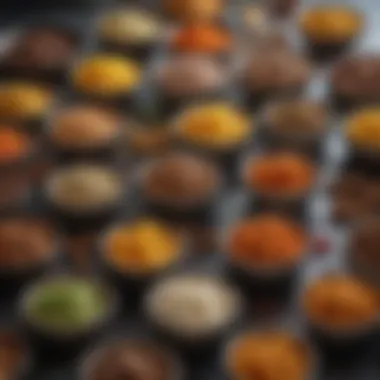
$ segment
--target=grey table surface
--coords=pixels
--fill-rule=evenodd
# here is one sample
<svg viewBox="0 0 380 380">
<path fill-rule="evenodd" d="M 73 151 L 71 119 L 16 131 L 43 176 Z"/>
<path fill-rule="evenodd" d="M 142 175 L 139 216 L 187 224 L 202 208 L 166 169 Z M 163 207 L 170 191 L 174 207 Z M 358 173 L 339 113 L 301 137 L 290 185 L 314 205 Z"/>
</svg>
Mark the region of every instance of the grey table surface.
<svg viewBox="0 0 380 380">
<path fill-rule="evenodd" d="M 330 223 L 329 206 L 329 200 L 324 191 L 325 187 L 339 172 L 339 164 L 344 157 L 345 148 L 342 136 L 342 123 L 345 118 L 340 115 L 335 115 L 333 121 L 330 135 L 326 143 L 326 151 L 325 164 L 321 173 L 317 191 L 311 206 L 311 221 L 310 228 L 313 234 L 329 236 L 334 244 L 331 254 L 322 256 L 311 253 L 303 274 L 303 283 L 329 270 L 342 270 L 344 263 L 346 232 Z M 17 9 L 2 12 L 0 20 L 4 28 L 11 24 L 23 25 L 27 22 L 63 20 L 65 23 L 85 29 L 91 25 L 99 12 L 99 7 L 61 7 L 57 10 L 58 4 L 43 6 L 33 7 L 32 2 L 24 3 L 24 8 L 17 4 Z M 380 51 L 380 0 L 341 0 L 340 3 L 355 5 L 366 12 L 367 19 L 367 27 L 361 39 L 355 48 L 359 51 Z M 333 380 L 348 380 L 375 379 L 380 377 L 380 368 L 375 354 L 366 358 L 359 363 L 348 363 L 342 368 L 332 369 L 322 375 L 320 379 Z M 227 194 L 220 208 L 220 234 L 223 235 L 230 224 L 240 216 L 244 206 L 245 196 L 240 190 Z M 289 304 L 288 308 L 277 314 L 258 318 L 253 323 L 259 326 L 276 325 L 284 326 L 298 331 L 302 329 L 302 324 L 297 316 L 297 298 L 295 294 L 295 303 Z M 28 379 L 33 380 L 66 380 L 76 378 L 77 362 L 71 365 L 52 367 L 45 363 L 33 369 Z M 327 65 L 316 70 L 308 91 L 310 96 L 323 99 L 326 94 L 329 66 Z M 201 380 L 224 379 L 218 360 L 207 365 L 195 369 L 191 375 L 191 379 Z M 122 319 L 117 326 L 113 326 L 114 333 L 119 333 L 121 330 L 127 334 L 131 329 L 146 332 L 144 324 L 138 316 L 129 316 Z M 195 260 L 188 265 L 205 270 L 218 271 L 219 267 L 216 263 L 223 265 L 216 253 Z M 228 18 L 237 23 L 245 5 L 253 2 L 236 0 L 230 3 Z M 297 42 L 297 34 L 288 23 L 276 27 L 283 28 Z M 321 0 L 302 0 L 301 9 L 310 5 L 321 3 Z M 301 283 L 300 291 L 304 288 Z"/>
</svg>

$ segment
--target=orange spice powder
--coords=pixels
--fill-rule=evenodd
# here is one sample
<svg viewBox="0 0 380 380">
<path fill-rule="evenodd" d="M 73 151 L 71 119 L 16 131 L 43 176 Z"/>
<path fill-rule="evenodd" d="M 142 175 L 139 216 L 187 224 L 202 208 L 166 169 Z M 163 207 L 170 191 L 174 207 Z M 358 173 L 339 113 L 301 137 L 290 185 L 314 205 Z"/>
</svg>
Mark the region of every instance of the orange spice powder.
<svg viewBox="0 0 380 380">
<path fill-rule="evenodd" d="M 232 37 L 228 31 L 220 27 L 213 25 L 208 25 L 201 24 L 197 25 L 192 25 L 182 29 L 175 37 L 173 45 L 174 49 L 181 52 L 196 53 L 221 53 L 226 52 L 232 47 Z"/>
<path fill-rule="evenodd" d="M 310 351 L 306 344 L 285 332 L 264 331 L 262 332 L 247 332 L 237 339 L 234 343 L 229 357 L 227 357 L 228 365 L 234 378 L 241 379 L 280 380 L 302 380 L 308 377 L 311 365 L 311 358 Z"/>
<path fill-rule="evenodd" d="M 295 263 L 301 256 L 304 252 L 306 245 L 306 235 L 302 229 L 287 219 L 276 215 L 268 214 L 254 218 L 246 219 L 238 224 L 233 231 L 231 238 L 229 250 L 232 260 L 245 263 L 249 265 L 285 265 Z"/>
<path fill-rule="evenodd" d="M 28 139 L 25 135 L 21 133 L 16 131 L 9 127 L 0 127 L 0 163 L 7 163 L 17 159 L 21 157 L 26 153 L 30 146 L 30 143 Z"/>
<path fill-rule="evenodd" d="M 249 187 L 260 192 L 288 194 L 298 194 L 303 192 L 309 190 L 312 185 L 316 175 L 316 170 L 313 164 L 306 159 L 291 153 L 283 153 L 279 154 L 267 155 L 254 160 L 248 165 L 246 173 L 246 180 Z"/>
</svg>

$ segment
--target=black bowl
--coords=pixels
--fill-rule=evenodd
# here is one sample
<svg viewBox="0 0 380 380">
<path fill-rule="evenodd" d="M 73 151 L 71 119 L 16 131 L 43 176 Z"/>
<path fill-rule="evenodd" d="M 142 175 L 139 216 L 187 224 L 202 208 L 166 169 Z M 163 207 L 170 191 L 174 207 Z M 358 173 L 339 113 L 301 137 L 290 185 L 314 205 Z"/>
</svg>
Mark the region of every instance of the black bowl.
<svg viewBox="0 0 380 380">
<path fill-rule="evenodd" d="M 107 285 L 96 279 L 87 278 L 101 287 L 107 295 L 108 308 L 103 318 L 80 330 L 67 332 L 60 332 L 56 330 L 51 330 L 45 326 L 35 323 L 29 319 L 27 315 L 26 304 L 33 291 L 39 286 L 47 284 L 57 278 L 78 278 L 71 275 L 50 275 L 40 279 L 28 286 L 20 297 L 18 303 L 18 316 L 20 320 L 22 328 L 30 343 L 36 352 L 37 356 L 50 361 L 69 361 L 76 357 L 85 347 L 92 343 L 100 336 L 107 331 L 107 329 L 116 316 L 119 310 L 119 297 L 115 290 Z"/>
<path fill-rule="evenodd" d="M 184 240 L 177 258 L 166 267 L 156 271 L 145 273 L 138 273 L 120 269 L 116 265 L 109 262 L 106 257 L 106 242 L 109 235 L 121 225 L 115 225 L 108 229 L 101 235 L 97 245 L 97 253 L 100 269 L 100 270 L 109 281 L 120 293 L 127 305 L 133 305 L 138 306 L 147 289 L 159 278 L 177 268 L 186 257 L 186 243 L 184 238 Z M 122 227 L 125 224 L 121 224 Z"/>
</svg>

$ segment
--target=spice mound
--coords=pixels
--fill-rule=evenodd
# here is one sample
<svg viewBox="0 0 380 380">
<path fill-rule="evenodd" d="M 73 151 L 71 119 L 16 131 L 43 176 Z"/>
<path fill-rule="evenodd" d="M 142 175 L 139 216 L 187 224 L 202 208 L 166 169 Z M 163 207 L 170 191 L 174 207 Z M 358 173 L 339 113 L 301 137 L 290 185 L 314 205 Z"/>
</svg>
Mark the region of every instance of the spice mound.
<svg viewBox="0 0 380 380">
<path fill-rule="evenodd" d="M 141 80 L 141 71 L 138 65 L 133 61 L 118 55 L 99 55 L 84 59 L 75 69 L 73 75 L 74 86 L 81 91 L 89 94 L 93 94 L 103 96 L 116 96 L 124 94 L 134 90 Z"/>
<path fill-rule="evenodd" d="M 36 84 L 21 82 L 9 82 L 0 84 L 0 117 L 6 119 L 31 119 L 40 117 L 45 113 L 51 104 L 52 100 L 52 94 L 48 89 Z"/>
<path fill-rule="evenodd" d="M 31 218 L 13 218 L 0 221 L 0 268 L 7 269 L 26 269 L 45 262 L 51 260 L 54 253 L 55 245 L 56 244 L 52 230 L 42 220 Z"/>
<path fill-rule="evenodd" d="M 173 41 L 173 49 L 178 52 L 187 53 L 215 54 L 226 53 L 232 49 L 233 41 L 232 36 L 229 31 L 219 26 L 207 24 L 198 24 L 185 27 L 179 30 Z"/>
<path fill-rule="evenodd" d="M 0 331 L 0 379 L 10 379 L 17 378 L 20 373 L 22 373 L 25 368 L 22 367 L 27 364 L 26 362 L 27 350 L 24 343 L 22 341 L 16 334 L 11 331 L 6 331 L 2 330 L 4 331 Z"/>
<path fill-rule="evenodd" d="M 210 91 L 219 90 L 225 85 L 229 75 L 223 65 L 207 57 L 192 55 L 186 55 L 172 58 L 164 63 L 158 72 L 156 81 L 164 93 L 171 96 L 188 96 L 209 93 Z"/>
<path fill-rule="evenodd" d="M 267 214 L 241 221 L 233 229 L 229 244 L 229 252 L 232 261 L 253 267 L 272 266 L 282 266 L 293 265 L 300 260 L 305 251 L 307 239 L 304 231 L 299 226 L 292 223 L 291 221 L 276 215 Z"/>
<path fill-rule="evenodd" d="M 51 135 L 53 141 L 60 147 L 68 149 L 89 149 L 98 147 L 109 144 L 115 138 L 118 131 L 118 119 L 117 115 L 104 109 L 91 106 L 74 106 L 65 110 L 54 120 Z"/>
<path fill-rule="evenodd" d="M 320 279 L 310 285 L 305 292 L 303 303 L 305 312 L 308 317 L 312 322 L 327 328 L 342 329 L 360 327 L 374 321 L 377 315 L 377 311 L 378 305 L 377 296 L 374 290 L 364 284 L 358 279 L 344 275 L 331 275 Z"/>
<path fill-rule="evenodd" d="M 154 287 L 147 297 L 147 311 L 154 322 L 171 333 L 184 338 L 201 338 L 206 335 L 215 333 L 234 322 L 240 310 L 240 299 L 233 289 L 228 285 L 218 278 L 205 275 L 183 275 L 169 278 L 163 280 Z"/>
<path fill-rule="evenodd" d="M 30 152 L 32 148 L 32 143 L 27 135 L 17 131 L 13 128 L 4 126 L 0 126 L 0 165 L 9 164 L 19 160 L 25 158 Z"/>
<path fill-rule="evenodd" d="M 142 380 L 164 380 L 173 379 L 177 377 L 178 364 L 170 355 L 151 343 L 143 341 L 138 341 L 122 340 L 118 342 L 114 342 L 109 345 L 96 350 L 85 360 L 83 380 L 115 380 L 119 379 Z"/>
<path fill-rule="evenodd" d="M 189 22 L 211 21 L 215 19 L 220 16 L 224 8 L 225 0 L 184 0 L 180 1 L 176 0 L 163 0 L 164 7 L 168 13 L 173 17 L 179 20 Z"/>
<path fill-rule="evenodd" d="M 179 258 L 182 242 L 178 233 L 167 225 L 154 220 L 145 219 L 133 223 L 120 226 L 112 230 L 106 238 L 105 249 L 106 260 L 112 265 L 124 272 L 143 274 L 158 271 L 167 267 Z"/>
<path fill-rule="evenodd" d="M 100 27 L 100 31 L 101 37 L 107 41 L 114 42 L 121 44 L 130 44 L 135 45 L 153 42 L 157 39 L 161 31 L 160 23 L 148 12 L 141 9 L 119 9 L 108 14 L 101 20 Z"/>
<path fill-rule="evenodd" d="M 324 132 L 326 128 L 327 116 L 328 116 L 325 108 L 321 104 L 311 100 L 303 99 L 296 99 L 292 100 L 283 100 L 273 104 L 268 108 L 265 120 L 272 132 L 282 134 L 290 134 L 295 138 L 300 138 L 318 135 Z"/>
<path fill-rule="evenodd" d="M 48 182 L 48 197 L 59 207 L 75 212 L 84 212 L 109 206 L 118 201 L 122 192 L 122 185 L 118 176 L 112 170 L 100 167 L 83 164 L 61 169 L 54 173 Z"/>
<path fill-rule="evenodd" d="M 311 74 L 311 68 L 309 63 L 303 58 L 286 49 L 274 50 L 261 51 L 254 55 L 249 63 L 244 76 L 248 89 L 255 92 L 270 91 L 280 91 L 296 89 L 307 83 Z"/>
<path fill-rule="evenodd" d="M 227 103 L 212 103 L 204 105 L 192 107 L 184 112 L 177 120 L 177 132 L 179 137 L 188 142 L 205 148 L 214 149 L 226 149 L 235 147 L 249 138 L 253 129 L 249 118 L 238 109 Z"/>
<path fill-rule="evenodd" d="M 348 122 L 348 132 L 347 136 L 350 142 L 357 147 L 364 148 L 373 149 L 377 151 L 380 149 L 380 107 L 378 108 L 368 108 L 358 112 L 351 117 Z"/>
<path fill-rule="evenodd" d="M 246 181 L 249 187 L 256 191 L 272 196 L 290 196 L 302 194 L 309 191 L 313 184 L 316 176 L 316 170 L 313 164 L 301 156 L 290 153 L 281 153 L 277 154 L 267 154 L 252 160 L 249 164 L 246 171 Z"/>
<path fill-rule="evenodd" d="M 8 66 L 21 69 L 42 70 L 49 70 L 64 69 L 70 62 L 75 52 L 76 44 L 75 38 L 70 33 L 63 30 L 43 28 L 35 28 L 27 31 L 18 38 L 6 56 L 4 62 Z"/>
<path fill-rule="evenodd" d="M 303 380 L 309 377 L 309 372 L 313 370 L 311 352 L 303 342 L 285 332 L 249 332 L 243 334 L 232 342 L 229 352 L 227 352 L 227 366 L 233 378 L 242 379 L 289 380 Z"/>
<path fill-rule="evenodd" d="M 79 331 L 89 328 L 102 321 L 107 315 L 109 307 L 109 294 L 98 284 L 86 279 L 76 278 L 53 278 L 49 280 L 32 286 L 27 294 L 24 307 L 25 317 L 30 324 L 45 330 L 61 333 L 66 333 Z"/>
<path fill-rule="evenodd" d="M 331 82 L 333 90 L 338 96 L 342 96 L 350 101 L 359 102 L 359 103 L 366 102 L 378 101 L 380 97 L 380 58 L 375 55 L 363 55 L 361 56 L 355 56 L 347 57 L 338 62 L 333 69 Z"/>
<path fill-rule="evenodd" d="M 361 16 L 357 11 L 345 6 L 324 6 L 322 7 L 313 8 L 304 14 L 301 20 L 301 27 L 304 33 L 312 40 L 321 43 L 334 43 L 349 40 L 355 36 L 361 29 L 363 25 L 363 21 Z"/>
<path fill-rule="evenodd" d="M 208 161 L 201 158 L 183 153 L 175 153 L 159 159 L 154 162 L 143 183 L 143 192 L 148 199 L 179 206 L 189 206 L 207 201 L 214 193 L 218 188 L 220 180 L 220 175 L 216 167 Z"/>
</svg>

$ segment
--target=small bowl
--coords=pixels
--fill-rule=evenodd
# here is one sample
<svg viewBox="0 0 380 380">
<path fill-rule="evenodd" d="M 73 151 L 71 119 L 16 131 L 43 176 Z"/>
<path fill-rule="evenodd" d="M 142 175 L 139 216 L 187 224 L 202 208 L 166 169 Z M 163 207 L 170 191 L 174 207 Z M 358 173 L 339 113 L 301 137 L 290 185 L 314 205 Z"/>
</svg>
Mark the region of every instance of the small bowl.
<svg viewBox="0 0 380 380">
<path fill-rule="evenodd" d="M 227 282 L 223 281 L 232 291 L 236 297 L 236 308 L 231 319 L 221 327 L 208 332 L 196 335 L 185 334 L 181 335 L 172 330 L 167 326 L 165 326 L 159 322 L 152 316 L 148 306 L 151 295 L 154 290 L 155 285 L 153 285 L 144 298 L 144 313 L 152 331 L 161 341 L 166 342 L 178 352 L 180 353 L 183 358 L 191 364 L 197 363 L 199 365 L 203 363 L 205 366 L 213 358 L 218 348 L 230 331 L 235 329 L 236 325 L 240 322 L 243 312 L 245 306 L 242 298 L 240 292 Z"/>
<path fill-rule="evenodd" d="M 259 301 L 263 298 L 269 298 L 274 301 L 281 301 L 281 304 L 286 303 L 293 293 L 298 284 L 299 276 L 304 265 L 305 258 L 305 254 L 301 255 L 298 260 L 291 264 L 287 265 L 253 265 L 249 263 L 241 262 L 232 259 L 229 254 L 232 231 L 228 231 L 223 237 L 221 243 L 222 249 L 225 253 L 227 257 L 226 275 L 253 301 Z"/>
<path fill-rule="evenodd" d="M 50 195 L 51 191 L 52 183 L 54 179 L 54 172 L 46 179 L 42 194 L 44 201 L 49 213 L 55 222 L 60 226 L 62 230 L 70 234 L 74 234 L 95 231 L 100 229 L 115 219 L 119 211 L 122 200 L 124 195 L 123 192 L 109 204 L 98 207 L 91 210 L 81 211 L 70 210 L 54 202 Z"/>
<path fill-rule="evenodd" d="M 81 148 L 74 148 L 61 146 L 58 142 L 54 141 L 52 134 L 52 132 L 55 126 L 54 123 L 58 120 L 53 116 L 48 120 L 46 122 L 46 142 L 50 148 L 52 156 L 57 163 L 65 165 L 80 162 L 94 162 L 111 164 L 115 162 L 117 159 L 123 144 L 122 125 L 119 125 L 113 138 L 104 142 L 104 143 L 97 146 L 93 146 Z M 118 120 L 120 115 L 115 111 L 115 116 Z M 57 112 L 59 116 L 62 110 Z M 121 124 L 122 119 L 121 116 L 119 124 Z M 109 111 L 106 107 L 104 111 Z M 111 114 L 114 110 L 109 110 Z M 63 114 L 65 110 L 63 107 Z M 68 108 L 70 111 L 70 106 Z"/>
<path fill-rule="evenodd" d="M 249 214 L 265 212 L 272 212 L 293 218 L 296 220 L 307 221 L 309 216 L 309 206 L 311 195 L 313 192 L 313 186 L 309 189 L 305 190 L 305 192 L 298 194 L 281 194 L 280 192 L 274 193 L 264 193 L 251 188 L 246 181 L 248 168 L 254 158 L 255 157 L 248 157 L 242 166 L 241 175 L 241 181 L 248 192 Z"/>
<path fill-rule="evenodd" d="M 231 354 L 239 340 L 243 337 L 248 333 L 257 331 L 257 330 L 252 328 L 247 330 L 240 332 L 233 337 L 233 338 L 229 340 L 223 350 L 222 355 L 220 359 L 221 365 L 223 367 L 228 379 L 231 380 L 236 378 L 236 374 L 233 374 L 229 364 L 230 360 Z M 319 356 L 314 347 L 306 340 L 302 338 L 299 338 L 300 343 L 304 343 L 305 348 L 308 352 L 310 360 L 310 368 L 308 372 L 308 376 L 304 380 L 314 380 L 318 379 L 321 371 L 321 365 Z M 282 330 L 273 330 L 273 332 L 277 331 L 279 332 Z M 272 331 L 272 328 L 266 331 Z M 296 334 L 292 335 L 297 338 Z M 261 331 L 257 332 L 260 333 Z"/>
<path fill-rule="evenodd" d="M 106 331 L 109 325 L 115 318 L 119 310 L 119 298 L 114 289 L 94 278 L 89 277 L 88 280 L 102 289 L 107 295 L 108 309 L 103 318 L 82 329 L 69 331 L 65 332 L 61 332 L 33 322 L 28 318 L 27 303 L 34 291 L 41 286 L 45 286 L 51 282 L 62 279 L 67 279 L 84 278 L 71 275 L 57 274 L 59 275 L 50 275 L 44 278 L 40 279 L 28 286 L 18 300 L 18 316 L 21 322 L 22 327 L 30 343 L 36 350 L 38 355 L 45 360 L 48 358 L 52 361 L 62 361 L 71 360 L 79 354 L 83 349 Z"/>
<path fill-rule="evenodd" d="M 223 148 L 219 149 L 211 147 L 207 147 L 197 144 L 191 142 L 182 137 L 179 130 L 178 120 L 183 113 L 179 113 L 172 121 L 173 139 L 177 142 L 181 149 L 204 157 L 214 162 L 219 167 L 223 174 L 225 183 L 230 187 L 236 187 L 240 181 L 240 175 L 239 170 L 241 163 L 241 159 L 243 155 L 253 144 L 254 137 L 255 133 L 254 128 L 246 138 L 239 143 Z"/>
<path fill-rule="evenodd" d="M 169 380 L 185 380 L 185 370 L 182 361 L 178 358 L 176 354 L 172 352 L 165 347 L 160 345 L 156 342 L 152 342 L 146 339 L 142 340 L 138 338 L 133 338 L 127 337 L 125 338 L 118 338 L 114 340 L 104 342 L 103 344 L 96 347 L 92 349 L 80 360 L 79 369 L 79 374 L 78 378 L 81 380 L 92 380 L 91 374 L 94 370 L 94 365 L 108 347 L 113 344 L 122 343 L 125 341 L 128 345 L 129 344 L 136 342 L 137 344 L 142 342 L 148 346 L 156 348 L 159 353 L 164 357 L 168 358 L 171 363 L 173 374 L 174 375 L 167 378 Z"/>
<path fill-rule="evenodd" d="M 70 90 L 69 97 L 75 102 L 88 102 L 96 105 L 109 107 L 110 108 L 119 110 L 124 112 L 127 111 L 131 113 L 136 112 L 139 90 L 143 80 L 142 76 L 137 84 L 133 87 L 117 93 L 108 95 L 90 91 L 90 92 L 84 90 L 77 85 L 74 80 L 73 75 L 81 62 L 80 58 L 73 66 L 70 75 L 69 73 L 70 85 Z"/>
<path fill-rule="evenodd" d="M 216 183 L 214 191 L 210 194 L 205 194 L 205 197 L 189 204 L 183 203 L 173 203 L 171 199 L 154 199 L 146 197 L 143 197 L 143 208 L 145 212 L 167 221 L 177 223 L 190 223 L 213 224 L 216 216 L 216 209 L 220 196 L 220 191 L 221 183 Z M 137 181 L 139 184 L 139 192 L 144 194 L 144 184 L 149 173 L 153 169 L 154 161 L 151 161 L 143 164 L 138 170 L 137 175 Z"/>
<path fill-rule="evenodd" d="M 51 239 L 53 243 L 50 253 L 49 258 L 45 260 L 36 262 L 27 267 L 6 267 L 0 266 L 0 295 L 4 298 L 13 298 L 20 290 L 24 286 L 33 280 L 47 273 L 57 265 L 59 261 L 59 256 L 62 250 L 62 243 L 58 234 L 54 233 Z M 0 222 L 8 220 L 16 220 L 20 219 L 22 220 L 29 219 L 38 221 L 38 218 L 34 218 L 29 215 L 24 216 L 22 212 L 20 215 L 12 215 L 8 217 L 1 218 Z"/>
<path fill-rule="evenodd" d="M 321 129 L 319 133 L 306 133 L 301 136 L 300 134 L 283 131 L 276 131 L 271 122 L 269 114 L 273 105 L 269 105 L 263 112 L 263 119 L 259 131 L 260 136 L 263 140 L 265 147 L 271 150 L 276 151 L 286 150 L 287 151 L 293 151 L 308 157 L 318 164 L 322 163 L 325 156 L 325 145 L 329 129 L 327 124 L 325 129 Z M 330 123 L 326 120 L 328 125 Z"/>
<path fill-rule="evenodd" d="M 71 63 L 71 59 L 67 62 L 63 62 L 61 67 L 49 68 L 27 66 L 25 67 L 18 67 L 7 61 L 7 53 L 13 48 L 13 44 L 17 44 L 24 36 L 36 29 L 44 29 L 54 31 L 62 34 L 69 40 L 73 47 L 73 57 L 81 42 L 82 37 L 80 32 L 72 29 L 70 29 L 63 25 L 55 25 L 52 23 L 44 23 L 35 26 L 31 25 L 22 28 L 11 30 L 12 41 L 0 64 L 0 76 L 9 79 L 16 79 L 35 80 L 38 82 L 43 82 L 58 85 L 63 84 L 66 80 L 68 70 L 69 71 Z"/>
<path fill-rule="evenodd" d="M 106 256 L 106 248 L 107 242 L 110 236 L 121 225 L 117 224 L 106 230 L 101 235 L 98 244 L 98 254 L 102 272 L 104 273 L 105 277 L 109 279 L 109 282 L 114 284 L 115 288 L 119 289 L 121 294 L 127 303 L 138 304 L 140 301 L 146 290 L 156 279 L 178 267 L 185 257 L 186 251 L 186 243 L 184 239 L 180 247 L 180 251 L 177 258 L 166 267 L 156 271 L 144 273 L 140 273 L 131 271 L 123 270 L 119 268 L 108 260 Z M 121 224 L 122 227 L 125 224 Z"/>
<path fill-rule="evenodd" d="M 310 56 L 314 59 L 318 61 L 324 61 L 333 59 L 349 50 L 360 35 L 362 31 L 364 23 L 365 18 L 363 13 L 359 9 L 352 7 L 346 6 L 344 7 L 354 12 L 357 16 L 361 24 L 356 32 L 352 37 L 348 37 L 337 41 L 333 40 L 318 41 L 309 36 L 303 31 L 305 43 L 306 47 L 309 52 Z"/>
</svg>

